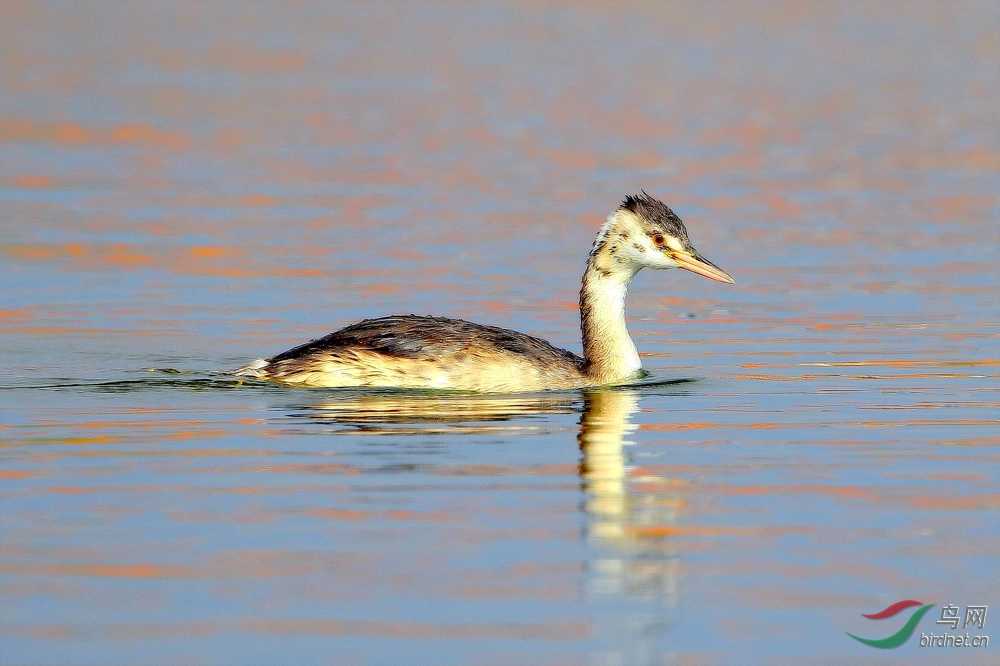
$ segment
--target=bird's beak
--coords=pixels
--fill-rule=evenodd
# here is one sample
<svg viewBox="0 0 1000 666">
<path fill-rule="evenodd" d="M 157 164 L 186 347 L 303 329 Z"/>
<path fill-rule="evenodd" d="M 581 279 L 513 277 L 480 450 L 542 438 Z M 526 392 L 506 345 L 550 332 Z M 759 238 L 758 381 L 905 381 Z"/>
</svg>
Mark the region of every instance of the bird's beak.
<svg viewBox="0 0 1000 666">
<path fill-rule="evenodd" d="M 679 251 L 675 251 L 670 253 L 671 258 L 682 268 L 711 279 L 717 281 L 731 284 L 735 284 L 735 280 L 727 273 L 709 261 L 700 256 L 696 251 L 690 253 Z"/>
</svg>

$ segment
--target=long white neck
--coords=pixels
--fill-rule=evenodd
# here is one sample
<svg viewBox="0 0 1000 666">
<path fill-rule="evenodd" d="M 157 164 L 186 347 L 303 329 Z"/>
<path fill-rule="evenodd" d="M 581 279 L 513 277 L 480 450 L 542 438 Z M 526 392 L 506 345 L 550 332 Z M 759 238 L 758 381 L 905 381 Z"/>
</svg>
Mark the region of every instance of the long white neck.
<svg viewBox="0 0 1000 666">
<path fill-rule="evenodd" d="M 616 244 L 618 236 L 615 227 L 615 220 L 613 215 L 602 229 L 591 252 L 583 279 L 580 298 L 581 324 L 585 362 L 584 372 L 598 384 L 612 383 L 633 377 L 642 369 L 637 350 L 626 328 L 625 307 L 628 286 L 639 270 L 633 263 L 619 260 L 619 248 Z"/>
</svg>

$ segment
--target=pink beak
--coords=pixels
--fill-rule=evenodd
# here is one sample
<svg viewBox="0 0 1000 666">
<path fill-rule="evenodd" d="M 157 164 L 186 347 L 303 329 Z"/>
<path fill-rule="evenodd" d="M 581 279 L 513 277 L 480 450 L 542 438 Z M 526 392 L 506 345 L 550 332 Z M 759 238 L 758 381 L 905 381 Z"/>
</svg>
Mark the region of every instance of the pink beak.
<svg viewBox="0 0 1000 666">
<path fill-rule="evenodd" d="M 713 280 L 725 283 L 735 284 L 735 280 L 727 273 L 709 261 L 700 256 L 696 253 L 689 254 L 685 252 L 673 252 L 669 255 L 680 267 Z"/>
</svg>

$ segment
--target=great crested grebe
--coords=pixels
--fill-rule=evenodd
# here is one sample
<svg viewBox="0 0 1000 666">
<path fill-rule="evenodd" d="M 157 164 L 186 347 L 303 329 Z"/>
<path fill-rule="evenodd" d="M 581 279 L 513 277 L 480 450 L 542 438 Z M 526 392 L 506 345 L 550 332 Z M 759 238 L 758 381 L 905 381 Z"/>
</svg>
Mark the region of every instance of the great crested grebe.
<svg viewBox="0 0 1000 666">
<path fill-rule="evenodd" d="M 625 303 L 628 285 L 642 268 L 665 269 L 680 267 L 720 282 L 735 283 L 730 275 L 699 255 L 692 245 L 681 220 L 667 205 L 643 192 L 637 196 L 628 196 L 601 227 L 590 252 L 580 294 L 581 323 L 584 357 L 555 347 L 547 341 L 511 330 L 440 317 L 401 315 L 365 320 L 267 359 L 259 360 L 236 371 L 238 375 L 309 387 L 382 387 L 460 390 L 482 392 L 523 392 L 570 389 L 626 383 L 642 376 L 641 360 L 625 325 Z"/>
</svg>

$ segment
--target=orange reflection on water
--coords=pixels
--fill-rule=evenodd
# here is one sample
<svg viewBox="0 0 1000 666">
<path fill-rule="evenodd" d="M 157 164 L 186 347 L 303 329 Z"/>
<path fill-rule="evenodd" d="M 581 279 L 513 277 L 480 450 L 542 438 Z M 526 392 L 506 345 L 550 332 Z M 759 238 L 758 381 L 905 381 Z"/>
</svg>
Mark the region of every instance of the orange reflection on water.
<svg viewBox="0 0 1000 666">
<path fill-rule="evenodd" d="M 339 635 L 408 638 L 441 639 L 511 639 L 516 640 L 533 639 L 563 641 L 581 640 L 591 632 L 588 624 L 579 622 L 548 623 L 544 622 L 518 623 L 437 623 L 370 621 L 318 620 L 249 620 L 242 623 L 247 631 L 284 635 Z"/>
<path fill-rule="evenodd" d="M 92 127 L 77 123 L 64 122 L 48 123 L 22 119 L 0 118 L 0 142 L 26 141 L 37 142 L 49 142 L 59 144 L 145 144 L 159 149 L 174 150 L 184 150 L 190 147 L 190 140 L 180 132 L 163 130 L 146 123 L 126 123 L 110 127 Z"/>
<path fill-rule="evenodd" d="M 13 662 L 249 662 L 275 656 L 322 663 L 389 662 L 389 649 L 423 663 L 701 663 L 858 661 L 839 640 L 847 618 L 905 595 L 974 604 L 995 579 L 997 434 L 996 271 L 995 11 L 992 4 L 915 5 L 761 4 L 744 13 L 725 3 L 427 5 L 107 4 L 94 0 L 69 10 L 42 3 L 0 3 L 4 56 L 0 132 L 4 275 L 0 498 L 4 654 Z M 652 380 L 694 380 L 619 391 L 537 397 L 388 396 L 302 391 L 228 381 L 219 373 L 363 318 L 396 312 L 441 314 L 525 330 L 579 352 L 577 291 L 593 234 L 623 195 L 642 188 L 665 199 L 685 220 L 697 247 L 738 279 L 728 290 L 676 271 L 640 274 L 629 295 L 629 323 Z"/>
</svg>

